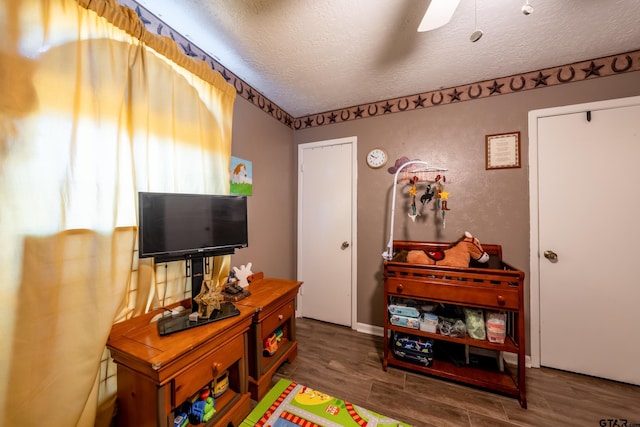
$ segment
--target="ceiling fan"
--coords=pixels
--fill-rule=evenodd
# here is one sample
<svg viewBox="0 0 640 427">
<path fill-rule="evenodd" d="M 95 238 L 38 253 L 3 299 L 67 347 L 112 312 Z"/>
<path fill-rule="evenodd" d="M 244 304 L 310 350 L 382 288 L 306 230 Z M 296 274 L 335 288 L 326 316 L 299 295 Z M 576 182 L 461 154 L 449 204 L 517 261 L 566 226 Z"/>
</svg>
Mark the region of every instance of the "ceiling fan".
<svg viewBox="0 0 640 427">
<path fill-rule="evenodd" d="M 460 0 L 431 0 L 423 17 L 418 27 L 418 32 L 426 32 L 443 26 L 450 21 L 460 2 Z M 476 32 L 475 30 L 470 39 L 475 42 L 480 38 L 482 32 L 477 29 L 477 0 L 475 4 L 476 20 Z M 524 6 L 522 6 L 521 11 L 524 15 L 529 15 L 533 13 L 533 6 L 526 0 Z"/>
<path fill-rule="evenodd" d="M 461 0 L 431 0 L 427 9 L 418 28 L 418 32 L 426 32 L 441 27 L 448 23 L 451 19 Z"/>
</svg>

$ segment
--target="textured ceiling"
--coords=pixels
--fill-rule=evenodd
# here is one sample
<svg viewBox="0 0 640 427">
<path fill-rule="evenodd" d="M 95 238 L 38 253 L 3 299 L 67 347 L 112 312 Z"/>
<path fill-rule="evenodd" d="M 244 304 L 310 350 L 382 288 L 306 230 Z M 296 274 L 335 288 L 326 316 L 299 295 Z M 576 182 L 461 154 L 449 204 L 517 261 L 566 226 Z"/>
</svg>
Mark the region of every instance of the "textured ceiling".
<svg viewBox="0 0 640 427">
<path fill-rule="evenodd" d="M 535 10 L 526 16 L 520 11 L 526 0 L 477 0 L 477 14 L 474 0 L 462 0 L 450 23 L 443 27 L 426 33 L 416 31 L 430 0 L 137 0 L 139 4 L 293 117 L 297 117 L 518 74 L 640 49 L 640 0 L 528 0 Z M 483 37 L 473 44 L 469 38 L 475 28 L 483 31 Z"/>
</svg>

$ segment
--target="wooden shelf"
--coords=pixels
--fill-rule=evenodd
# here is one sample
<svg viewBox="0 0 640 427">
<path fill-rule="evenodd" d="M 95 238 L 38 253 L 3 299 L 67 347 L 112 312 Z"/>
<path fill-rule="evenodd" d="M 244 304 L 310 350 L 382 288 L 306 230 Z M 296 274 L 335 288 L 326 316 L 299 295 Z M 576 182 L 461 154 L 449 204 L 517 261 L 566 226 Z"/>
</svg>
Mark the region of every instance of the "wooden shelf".
<svg viewBox="0 0 640 427">
<path fill-rule="evenodd" d="M 251 403 L 249 402 L 242 402 L 249 400 L 249 395 L 242 395 L 229 388 L 224 394 L 215 398 L 216 412 L 212 418 L 212 419 L 205 423 L 198 424 L 198 426 L 212 427 L 218 425 L 223 426 L 227 426 L 230 414 L 234 419 L 237 415 L 233 413 L 232 408 L 241 407 L 246 403 Z M 190 423 L 189 425 L 194 425 Z"/>
<path fill-rule="evenodd" d="M 517 384 L 514 380 L 508 373 L 469 366 L 457 366 L 453 363 L 437 359 L 433 360 L 432 365 L 428 367 L 415 363 L 408 362 L 398 358 L 391 352 L 387 358 L 388 365 L 392 365 L 441 377 L 457 381 L 461 381 L 481 387 L 492 389 L 513 396 L 518 396 L 519 392 Z"/>
<path fill-rule="evenodd" d="M 278 368 L 282 362 L 284 356 L 291 351 L 292 346 L 296 345 L 297 347 L 297 342 L 293 342 L 283 337 L 278 344 L 278 350 L 273 355 L 269 356 L 261 355 L 262 359 L 262 375 L 275 367 Z"/>
<path fill-rule="evenodd" d="M 512 353 L 519 353 L 519 346 L 513 341 L 511 337 L 506 337 L 504 344 L 493 343 L 486 340 L 481 340 L 470 338 L 471 337 L 461 338 L 448 336 L 436 333 L 431 333 L 417 329 L 409 328 L 393 325 L 389 325 L 388 328 L 390 330 L 437 340 L 445 341 L 463 344 L 475 347 L 484 348 L 497 351 L 502 351 Z"/>
</svg>

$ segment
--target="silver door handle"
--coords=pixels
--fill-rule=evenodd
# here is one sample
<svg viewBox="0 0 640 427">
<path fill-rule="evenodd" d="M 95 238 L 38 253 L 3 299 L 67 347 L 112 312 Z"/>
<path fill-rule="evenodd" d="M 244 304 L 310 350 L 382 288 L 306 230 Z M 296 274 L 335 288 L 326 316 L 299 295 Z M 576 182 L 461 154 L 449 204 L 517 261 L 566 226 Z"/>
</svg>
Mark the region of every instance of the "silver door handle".
<svg viewBox="0 0 640 427">
<path fill-rule="evenodd" d="M 341 249 L 344 250 L 350 246 L 349 242 L 345 241 L 344 241 L 341 246 Z"/>
</svg>

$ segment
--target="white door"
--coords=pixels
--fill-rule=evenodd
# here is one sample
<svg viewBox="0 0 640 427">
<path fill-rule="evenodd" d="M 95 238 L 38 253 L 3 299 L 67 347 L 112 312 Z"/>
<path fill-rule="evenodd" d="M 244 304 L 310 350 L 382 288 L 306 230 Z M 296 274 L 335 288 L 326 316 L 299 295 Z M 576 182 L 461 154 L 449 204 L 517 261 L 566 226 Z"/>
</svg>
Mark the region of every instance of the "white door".
<svg viewBox="0 0 640 427">
<path fill-rule="evenodd" d="M 355 236 L 356 194 L 355 190 L 356 174 L 355 137 L 303 144 L 298 147 L 298 280 L 303 281 L 299 302 L 302 316 L 342 325 L 355 327 L 356 323 L 355 317 L 356 285 L 355 275 L 356 257 Z"/>
<path fill-rule="evenodd" d="M 577 112 L 537 118 L 538 225 L 540 365 L 546 366 L 640 385 L 640 347 L 636 338 L 640 327 L 638 308 L 640 300 L 640 281 L 637 270 L 637 251 L 640 238 L 640 105 Z M 532 302 L 534 298 L 535 285 L 532 281 Z"/>
</svg>

